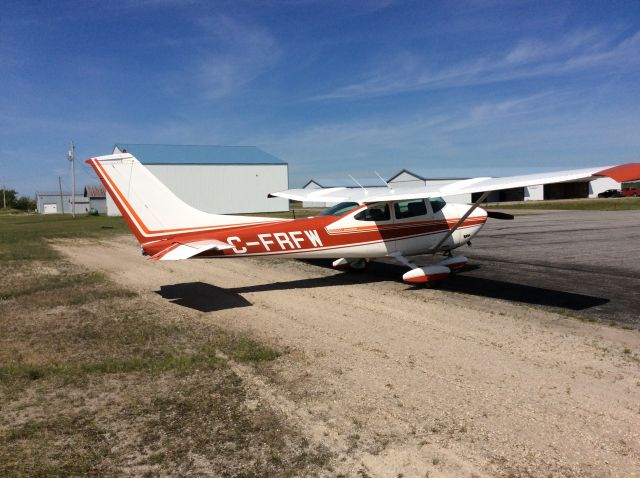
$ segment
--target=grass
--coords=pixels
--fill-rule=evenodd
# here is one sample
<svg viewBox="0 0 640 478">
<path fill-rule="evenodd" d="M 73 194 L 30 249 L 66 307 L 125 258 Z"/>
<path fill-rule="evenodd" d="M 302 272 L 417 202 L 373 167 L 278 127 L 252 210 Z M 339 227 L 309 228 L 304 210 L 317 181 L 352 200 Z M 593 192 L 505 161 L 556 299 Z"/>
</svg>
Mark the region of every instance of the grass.
<svg viewBox="0 0 640 478">
<path fill-rule="evenodd" d="M 331 456 L 324 448 L 310 445 L 300 433 L 287 424 L 286 418 L 259 400 L 255 392 L 229 367 L 229 360 L 251 364 L 258 373 L 281 355 L 277 350 L 246 337 L 229 333 L 206 321 L 200 321 L 154 303 L 114 283 L 103 275 L 71 265 L 50 248 L 46 240 L 60 238 L 100 238 L 127 231 L 122 218 L 41 216 L 3 213 L 0 217 L 0 447 L 0 477 L 104 475 L 176 476 L 207 473 L 222 476 L 288 476 L 317 475 L 327 468 Z"/>
<path fill-rule="evenodd" d="M 75 413 L 30 420 L 17 426 L 0 438 L 3 449 L 0 453 L 0 458 L 7 457 L 4 477 L 32 476 L 36 477 L 65 476 L 79 476 L 88 474 L 100 459 L 109 455 L 108 433 L 94 422 L 93 417 Z M 31 443 L 38 452 L 26 460 L 22 452 L 25 443 Z M 52 442 L 59 442 L 66 444 L 57 450 L 50 446 Z"/>
<path fill-rule="evenodd" d="M 117 217 L 78 215 L 75 219 L 68 215 L 42 215 L 21 213 L 13 214 L 6 213 L 0 216 L 0 260 L 49 260 L 59 258 L 58 254 L 46 244 L 46 239 L 63 238 L 102 238 L 130 231 L 123 218 Z"/>
<path fill-rule="evenodd" d="M 14 299 L 23 296 L 28 296 L 40 292 L 52 291 L 58 289 L 62 289 L 71 287 L 76 284 L 80 283 L 85 284 L 97 284 L 105 280 L 104 276 L 100 273 L 96 272 L 85 272 L 74 274 L 66 275 L 62 277 L 49 277 L 45 276 L 36 282 L 32 282 L 28 284 L 24 284 L 18 283 L 17 287 L 6 289 L 0 289 L 0 300 L 5 300 Z"/>
<path fill-rule="evenodd" d="M 600 211 L 635 210 L 640 210 L 640 198 L 594 198 L 592 199 L 564 200 L 526 201 L 518 203 L 495 203 L 486 205 L 485 207 L 501 209 L 523 209 L 556 210 L 577 210 Z"/>
<path fill-rule="evenodd" d="M 97 362 L 73 363 L 58 365 L 38 365 L 24 364 L 5 366 L 0 366 L 0 383 L 9 384 L 19 381 L 31 381 L 55 376 L 67 378 L 82 377 L 89 374 L 109 374 L 145 371 L 152 372 L 161 372 L 170 370 L 211 369 L 223 365 L 223 360 L 214 353 L 193 353 L 181 355 L 170 354 L 157 357 L 144 357 L 138 356 L 123 358 L 110 358 Z"/>
</svg>

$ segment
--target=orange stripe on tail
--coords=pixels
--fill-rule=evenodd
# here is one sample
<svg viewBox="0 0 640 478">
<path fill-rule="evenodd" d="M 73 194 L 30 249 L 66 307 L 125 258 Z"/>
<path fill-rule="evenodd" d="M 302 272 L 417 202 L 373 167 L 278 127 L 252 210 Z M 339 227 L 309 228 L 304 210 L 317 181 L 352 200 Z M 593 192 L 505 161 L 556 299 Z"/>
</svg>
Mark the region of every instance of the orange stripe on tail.
<svg viewBox="0 0 640 478">
<path fill-rule="evenodd" d="M 134 235 L 140 244 L 142 244 L 147 241 L 145 236 L 134 220 L 121 200 L 116 187 L 112 185 L 109 177 L 95 158 L 87 159 L 86 161 L 94 170 L 123 217 L 129 226 Z"/>
</svg>

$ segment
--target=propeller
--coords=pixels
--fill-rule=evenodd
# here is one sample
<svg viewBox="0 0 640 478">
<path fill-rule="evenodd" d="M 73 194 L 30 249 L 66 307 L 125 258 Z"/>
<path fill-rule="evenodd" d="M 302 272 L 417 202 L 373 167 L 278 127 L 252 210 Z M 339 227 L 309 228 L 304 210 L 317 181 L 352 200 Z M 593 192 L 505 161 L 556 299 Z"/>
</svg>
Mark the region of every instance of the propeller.
<svg viewBox="0 0 640 478">
<path fill-rule="evenodd" d="M 513 220 L 514 216 L 510 214 L 505 213 L 496 211 L 487 211 L 487 216 L 494 219 L 507 220 Z"/>
</svg>

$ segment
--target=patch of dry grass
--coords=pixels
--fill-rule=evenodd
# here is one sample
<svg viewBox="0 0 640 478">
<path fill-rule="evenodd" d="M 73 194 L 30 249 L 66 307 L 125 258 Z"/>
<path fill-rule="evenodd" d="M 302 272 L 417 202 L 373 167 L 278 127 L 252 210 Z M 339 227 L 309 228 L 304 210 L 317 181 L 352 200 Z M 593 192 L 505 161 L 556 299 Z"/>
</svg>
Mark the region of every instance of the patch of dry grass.
<svg viewBox="0 0 640 478">
<path fill-rule="evenodd" d="M 207 476 L 286 476 L 315 475 L 329 466 L 330 454 L 321 447 L 311 445 L 234 373 L 223 356 L 250 364 L 267 363 L 279 357 L 278 351 L 245 337 L 236 336 L 202 322 L 194 322 L 180 315 L 173 316 L 99 275 L 79 268 L 45 252 L 39 252 L 37 259 L 29 259 L 19 252 L 18 257 L 0 259 L 0 470 L 0 476 L 111 476 L 132 475 L 150 476 L 195 474 Z M 4 244 L 0 249 L 12 252 L 16 247 Z"/>
</svg>

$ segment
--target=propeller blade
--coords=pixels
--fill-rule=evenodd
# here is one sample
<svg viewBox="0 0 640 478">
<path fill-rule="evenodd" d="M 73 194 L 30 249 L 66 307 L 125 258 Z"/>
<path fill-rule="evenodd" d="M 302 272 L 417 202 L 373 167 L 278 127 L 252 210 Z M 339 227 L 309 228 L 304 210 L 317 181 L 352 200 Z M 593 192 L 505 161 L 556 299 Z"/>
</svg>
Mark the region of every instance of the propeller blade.
<svg viewBox="0 0 640 478">
<path fill-rule="evenodd" d="M 487 216 L 494 219 L 507 220 L 511 220 L 515 219 L 513 215 L 501 212 L 493 211 L 487 211 Z"/>
</svg>

